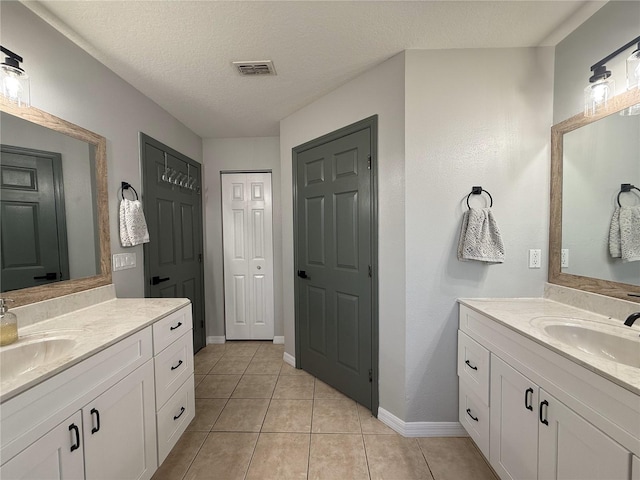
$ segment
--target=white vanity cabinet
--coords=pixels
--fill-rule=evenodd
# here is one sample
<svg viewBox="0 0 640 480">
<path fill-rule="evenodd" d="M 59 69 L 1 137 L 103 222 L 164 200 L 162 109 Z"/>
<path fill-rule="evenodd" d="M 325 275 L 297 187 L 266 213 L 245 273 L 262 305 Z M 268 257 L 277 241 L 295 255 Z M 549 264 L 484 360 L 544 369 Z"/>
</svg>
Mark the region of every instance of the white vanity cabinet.
<svg viewBox="0 0 640 480">
<path fill-rule="evenodd" d="M 460 383 L 460 421 L 501 479 L 582 480 L 637 480 L 640 475 L 640 462 L 636 455 L 640 449 L 640 421 L 638 396 L 495 321 L 461 304 L 458 349 L 458 372 Z M 488 396 L 483 399 L 485 375 L 489 384 Z"/>
</svg>

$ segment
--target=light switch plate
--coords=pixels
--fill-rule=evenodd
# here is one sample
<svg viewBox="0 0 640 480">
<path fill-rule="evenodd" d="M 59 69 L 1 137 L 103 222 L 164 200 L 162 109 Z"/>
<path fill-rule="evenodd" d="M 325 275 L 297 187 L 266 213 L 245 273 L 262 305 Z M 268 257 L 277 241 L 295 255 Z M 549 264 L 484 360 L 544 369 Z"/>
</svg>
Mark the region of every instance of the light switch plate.
<svg viewBox="0 0 640 480">
<path fill-rule="evenodd" d="M 112 254 L 112 267 L 113 271 L 117 271 L 127 269 L 135 268 L 136 264 L 136 253 L 122 253 L 120 254 Z"/>
</svg>

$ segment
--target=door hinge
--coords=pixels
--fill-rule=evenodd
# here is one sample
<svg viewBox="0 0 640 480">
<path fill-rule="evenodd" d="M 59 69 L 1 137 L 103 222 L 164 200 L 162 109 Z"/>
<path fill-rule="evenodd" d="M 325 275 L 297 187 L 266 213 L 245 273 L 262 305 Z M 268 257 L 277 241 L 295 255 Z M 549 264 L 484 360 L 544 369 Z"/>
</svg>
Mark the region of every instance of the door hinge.
<svg viewBox="0 0 640 480">
<path fill-rule="evenodd" d="M 198 262 L 201 263 L 202 263 L 203 258 L 202 255 L 203 254 L 198 254 Z"/>
<path fill-rule="evenodd" d="M 368 276 L 371 277 L 372 277 L 372 268 L 370 264 L 368 267 Z"/>
<path fill-rule="evenodd" d="M 201 320 L 201 326 L 203 329 L 205 325 L 204 324 L 204 320 Z"/>
<path fill-rule="evenodd" d="M 372 369 L 369 369 L 369 382 L 372 383 L 373 381 L 373 373 Z"/>
<path fill-rule="evenodd" d="M 370 153 L 368 156 L 368 169 L 371 170 L 372 166 L 372 161 Z"/>
</svg>

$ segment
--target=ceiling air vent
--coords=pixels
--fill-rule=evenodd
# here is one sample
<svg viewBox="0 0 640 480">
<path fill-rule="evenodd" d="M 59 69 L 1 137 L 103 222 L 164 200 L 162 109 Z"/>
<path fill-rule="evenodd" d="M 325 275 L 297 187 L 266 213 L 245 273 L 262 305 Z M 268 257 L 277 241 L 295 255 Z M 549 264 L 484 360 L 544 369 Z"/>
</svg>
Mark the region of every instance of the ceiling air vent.
<svg viewBox="0 0 640 480">
<path fill-rule="evenodd" d="M 272 60 L 266 60 L 264 61 L 238 61 L 232 62 L 237 69 L 240 75 L 245 76 L 275 75 L 276 73 Z"/>
</svg>

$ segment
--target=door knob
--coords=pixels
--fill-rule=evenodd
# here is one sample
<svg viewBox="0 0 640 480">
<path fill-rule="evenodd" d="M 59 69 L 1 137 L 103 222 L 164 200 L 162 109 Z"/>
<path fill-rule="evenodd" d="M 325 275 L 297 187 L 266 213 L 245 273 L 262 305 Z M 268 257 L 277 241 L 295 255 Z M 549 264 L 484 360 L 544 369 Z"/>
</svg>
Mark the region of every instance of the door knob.
<svg viewBox="0 0 640 480">
<path fill-rule="evenodd" d="M 156 285 L 163 282 L 170 280 L 170 277 L 161 278 L 158 276 L 154 276 L 151 280 L 151 285 Z"/>
<path fill-rule="evenodd" d="M 307 276 L 306 271 L 302 270 L 298 270 L 297 275 L 301 278 L 305 279 L 309 279 L 310 277 Z"/>
<path fill-rule="evenodd" d="M 257 270 L 261 270 L 261 266 L 257 266 Z"/>
</svg>

